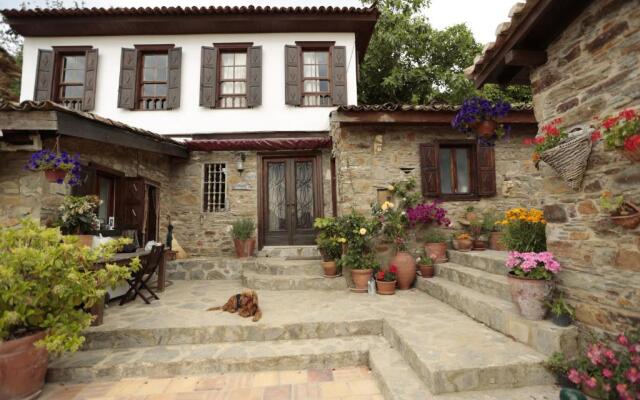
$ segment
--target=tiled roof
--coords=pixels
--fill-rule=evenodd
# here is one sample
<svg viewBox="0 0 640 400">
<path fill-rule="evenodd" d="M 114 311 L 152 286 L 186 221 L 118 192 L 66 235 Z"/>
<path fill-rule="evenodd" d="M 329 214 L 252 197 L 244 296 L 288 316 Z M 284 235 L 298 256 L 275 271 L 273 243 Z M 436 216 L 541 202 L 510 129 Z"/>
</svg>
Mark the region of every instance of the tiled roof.
<svg viewBox="0 0 640 400">
<path fill-rule="evenodd" d="M 336 111 L 341 112 L 405 112 L 409 111 L 428 112 L 437 112 L 441 111 L 448 112 L 455 112 L 459 110 L 461 106 L 445 103 L 434 103 L 426 105 L 416 105 L 404 104 L 384 103 L 386 104 L 374 105 L 355 105 L 339 106 Z M 533 106 L 530 104 L 516 104 L 511 106 L 513 111 L 529 111 L 533 110 Z"/>
<path fill-rule="evenodd" d="M 57 111 L 75 115 L 88 120 L 92 120 L 102 124 L 118 128 L 129 132 L 133 134 L 140 135 L 158 142 L 176 145 L 185 148 L 186 146 L 182 143 L 165 136 L 146 130 L 138 128 L 91 113 L 68 108 L 60 104 L 49 101 L 24 101 L 20 103 L 14 102 L 4 102 L 0 103 L 0 111 L 17 111 L 21 112 L 36 111 Z"/>
<path fill-rule="evenodd" d="M 309 14 L 377 14 L 377 10 L 373 7 L 335 7 L 331 6 L 325 7 L 287 7 L 255 6 L 235 6 L 183 7 L 179 6 L 173 7 L 166 7 L 145 7 L 75 8 L 45 9 L 38 8 L 32 9 L 6 9 L 1 11 L 5 17 L 69 16 L 120 16 L 195 15 L 236 14 L 296 14 L 300 15 Z"/>
</svg>

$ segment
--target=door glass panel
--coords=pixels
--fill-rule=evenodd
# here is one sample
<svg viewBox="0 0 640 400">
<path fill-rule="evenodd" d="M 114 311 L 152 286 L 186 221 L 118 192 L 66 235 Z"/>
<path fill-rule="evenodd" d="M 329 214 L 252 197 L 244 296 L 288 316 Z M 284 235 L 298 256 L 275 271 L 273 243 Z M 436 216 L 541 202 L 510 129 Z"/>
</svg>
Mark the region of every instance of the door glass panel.
<svg viewBox="0 0 640 400">
<path fill-rule="evenodd" d="M 303 162 L 296 162 L 295 167 L 295 181 L 296 203 L 296 228 L 311 229 L 313 225 L 314 213 L 313 184 L 313 166 L 311 161 L 305 161 Z"/>
<path fill-rule="evenodd" d="M 267 178 L 268 184 L 268 200 L 267 204 L 268 208 L 268 231 L 282 231 L 287 229 L 286 222 L 286 198 L 285 175 L 285 162 L 279 162 L 277 163 L 268 163 L 268 174 Z"/>
<path fill-rule="evenodd" d="M 439 161 L 440 183 L 440 192 L 448 194 L 452 193 L 451 168 L 451 152 L 447 149 L 442 149 L 439 153 Z"/>
<path fill-rule="evenodd" d="M 456 161 L 457 183 L 457 193 L 470 193 L 470 178 L 468 149 L 464 148 L 455 148 L 456 154 Z"/>
</svg>

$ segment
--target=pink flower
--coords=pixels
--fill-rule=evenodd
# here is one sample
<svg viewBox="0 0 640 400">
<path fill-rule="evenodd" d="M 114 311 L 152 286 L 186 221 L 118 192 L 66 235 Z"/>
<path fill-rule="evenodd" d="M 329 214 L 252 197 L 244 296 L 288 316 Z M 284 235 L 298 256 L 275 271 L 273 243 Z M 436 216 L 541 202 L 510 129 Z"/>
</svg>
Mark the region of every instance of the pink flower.
<svg viewBox="0 0 640 400">
<path fill-rule="evenodd" d="M 621 395 L 626 395 L 627 393 L 627 385 L 625 384 L 617 384 L 616 387 L 616 391 Z"/>
<path fill-rule="evenodd" d="M 629 345 L 629 343 L 628 339 L 624 334 L 620 334 L 617 339 L 617 341 L 620 345 L 625 346 L 625 347 Z"/>
<path fill-rule="evenodd" d="M 640 382 L 640 372 L 637 368 L 633 367 L 632 367 L 626 372 L 625 376 L 629 382 L 633 383 Z"/>
<path fill-rule="evenodd" d="M 604 384 L 602 387 L 602 389 L 606 392 L 610 392 L 611 390 L 611 385 L 609 384 Z"/>
<path fill-rule="evenodd" d="M 606 368 L 604 370 L 603 368 L 602 375 L 606 378 L 611 378 L 613 376 L 613 372 L 610 370 Z"/>
<path fill-rule="evenodd" d="M 575 369 L 571 369 L 568 374 L 567 376 L 570 381 L 577 385 L 580 384 L 581 380 L 580 373 Z"/>
<path fill-rule="evenodd" d="M 631 358 L 632 365 L 640 366 L 640 356 L 638 355 L 636 355 Z"/>
<path fill-rule="evenodd" d="M 597 386 L 597 380 L 594 378 L 596 377 L 591 377 L 585 381 L 584 384 L 590 389 L 595 389 Z"/>
</svg>

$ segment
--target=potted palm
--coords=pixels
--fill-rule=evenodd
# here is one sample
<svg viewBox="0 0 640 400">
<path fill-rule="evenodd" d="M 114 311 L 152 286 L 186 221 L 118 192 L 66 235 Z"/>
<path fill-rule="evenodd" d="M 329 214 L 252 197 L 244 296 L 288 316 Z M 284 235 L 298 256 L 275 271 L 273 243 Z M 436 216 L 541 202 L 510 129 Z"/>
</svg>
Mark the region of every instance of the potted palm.
<svg viewBox="0 0 640 400">
<path fill-rule="evenodd" d="M 620 195 L 615 197 L 614 198 L 610 192 L 604 192 L 601 196 L 600 201 L 600 205 L 603 210 L 609 212 L 611 220 L 617 225 L 627 229 L 635 229 L 640 223 L 640 208 L 632 203 L 624 200 L 624 196 Z"/>
<path fill-rule="evenodd" d="M 96 214 L 97 209 L 101 203 L 100 199 L 96 196 L 91 195 L 89 196 L 65 196 L 62 204 L 59 208 L 60 215 L 59 222 L 61 230 L 66 234 L 76 235 L 80 244 L 88 247 L 92 247 L 94 233 L 100 229 L 100 222 Z"/>
<path fill-rule="evenodd" d="M 337 276 L 337 266 L 336 262 L 342 255 L 342 238 L 338 236 L 339 232 L 335 218 L 326 217 L 328 218 L 317 218 L 314 222 L 314 228 L 319 231 L 316 240 L 317 247 L 323 258 L 322 265 L 324 272 L 324 276 L 328 278 L 333 278 Z"/>
<path fill-rule="evenodd" d="M 18 227 L 0 227 L 0 259 L 2 263 L 2 278 L 0 282 L 0 362 L 0 371 L 11 371 L 11 374 L 0 374 L 0 400 L 15 400 L 35 397 L 43 385 L 49 357 L 76 351 L 82 346 L 84 339 L 82 332 L 90 326 L 93 317 L 86 311 L 105 297 L 105 289 L 130 276 L 130 272 L 139 268 L 139 260 L 135 260 L 130 267 L 113 265 L 98 269 L 93 266 L 97 261 L 110 258 L 125 241 L 117 240 L 95 249 L 75 245 L 76 238 L 62 235 L 58 228 L 44 228 L 32 220 L 23 220 Z"/>
<path fill-rule="evenodd" d="M 376 287 L 378 294 L 385 295 L 391 295 L 395 294 L 396 283 L 397 279 L 397 273 L 398 271 L 396 265 L 391 265 L 388 271 L 382 270 L 378 271 L 375 276 L 376 280 Z"/>
<path fill-rule="evenodd" d="M 235 251 L 238 258 L 250 257 L 253 256 L 255 245 L 255 238 L 254 234 L 255 230 L 255 224 L 253 219 L 249 218 L 242 218 L 233 222 L 231 232 L 234 242 Z"/>
</svg>

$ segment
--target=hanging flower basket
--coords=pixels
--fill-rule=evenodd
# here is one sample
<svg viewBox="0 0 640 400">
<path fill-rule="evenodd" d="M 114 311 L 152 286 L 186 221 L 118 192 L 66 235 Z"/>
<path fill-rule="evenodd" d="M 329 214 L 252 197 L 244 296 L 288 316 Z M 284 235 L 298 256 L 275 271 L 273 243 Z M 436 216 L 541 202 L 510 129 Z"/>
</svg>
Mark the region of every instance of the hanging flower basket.
<svg viewBox="0 0 640 400">
<path fill-rule="evenodd" d="M 498 123 L 494 120 L 483 120 L 472 125 L 473 130 L 479 135 L 483 138 L 488 139 L 492 138 L 498 127 Z"/>
<path fill-rule="evenodd" d="M 509 132 L 510 127 L 497 121 L 506 116 L 511 109 L 511 104 L 500 101 L 495 102 L 481 97 L 474 97 L 465 100 L 463 104 L 454 118 L 451 122 L 452 127 L 459 131 L 467 134 L 473 131 L 485 140 L 492 140 L 496 138 L 500 138 Z"/>
<path fill-rule="evenodd" d="M 68 173 L 68 171 L 63 169 L 48 169 L 50 170 L 45 170 L 45 178 L 50 182 L 59 183 L 64 181 Z"/>
<path fill-rule="evenodd" d="M 546 150 L 540 153 L 540 160 L 546 163 L 574 190 L 579 190 L 581 186 L 587 168 L 588 162 L 592 147 L 592 142 L 591 138 L 588 134 L 582 133 L 577 135 L 563 140 L 556 146 Z"/>
<path fill-rule="evenodd" d="M 59 139 L 56 139 L 55 149 L 51 150 L 44 149 L 32 154 L 24 168 L 33 171 L 44 171 L 46 180 L 60 184 L 66 183 L 72 186 L 80 184 L 80 178 L 81 168 L 78 155 L 71 156 L 68 152 L 60 152 L 59 147 Z"/>
</svg>

